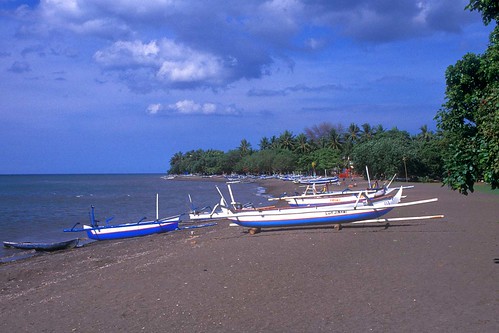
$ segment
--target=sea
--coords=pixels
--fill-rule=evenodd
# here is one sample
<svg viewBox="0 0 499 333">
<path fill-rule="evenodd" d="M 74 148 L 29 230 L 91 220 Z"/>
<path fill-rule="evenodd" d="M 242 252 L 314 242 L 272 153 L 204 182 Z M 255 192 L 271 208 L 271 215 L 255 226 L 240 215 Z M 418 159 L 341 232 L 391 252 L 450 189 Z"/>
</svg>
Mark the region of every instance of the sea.
<svg viewBox="0 0 499 333">
<path fill-rule="evenodd" d="M 67 233 L 63 229 L 70 229 L 77 224 L 88 224 L 91 206 L 95 207 L 95 218 L 103 223 L 108 220 L 110 224 L 137 222 L 144 218 L 156 219 L 156 194 L 159 194 L 159 218 L 188 213 L 191 208 L 213 207 L 221 200 L 217 186 L 229 203 L 230 196 L 227 185 L 223 182 L 210 180 L 210 178 L 192 180 L 183 175 L 181 180 L 169 179 L 162 174 L 107 174 L 87 175 L 79 174 L 77 175 L 0 175 L 0 241 L 16 241 L 49 242 L 67 240 L 75 238 L 87 238 L 85 233 Z M 255 206 L 264 206 L 269 204 L 264 189 L 254 182 L 231 184 L 235 200 L 242 203 L 251 203 Z M 0 258 L 10 257 L 18 250 L 8 249 L 0 246 Z M 181 221 L 189 217 L 182 215 Z"/>
</svg>

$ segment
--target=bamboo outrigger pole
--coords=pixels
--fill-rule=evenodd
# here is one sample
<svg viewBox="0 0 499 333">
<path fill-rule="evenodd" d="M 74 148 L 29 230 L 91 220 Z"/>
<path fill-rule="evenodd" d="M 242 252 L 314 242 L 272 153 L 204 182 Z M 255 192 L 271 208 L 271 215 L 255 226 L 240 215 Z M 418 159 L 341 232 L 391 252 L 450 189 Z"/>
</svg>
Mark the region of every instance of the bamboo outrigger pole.
<svg viewBox="0 0 499 333">
<path fill-rule="evenodd" d="M 367 175 L 368 183 L 368 188 L 371 188 L 371 184 L 370 179 L 368 168 L 369 167 L 365 166 Z"/>
</svg>

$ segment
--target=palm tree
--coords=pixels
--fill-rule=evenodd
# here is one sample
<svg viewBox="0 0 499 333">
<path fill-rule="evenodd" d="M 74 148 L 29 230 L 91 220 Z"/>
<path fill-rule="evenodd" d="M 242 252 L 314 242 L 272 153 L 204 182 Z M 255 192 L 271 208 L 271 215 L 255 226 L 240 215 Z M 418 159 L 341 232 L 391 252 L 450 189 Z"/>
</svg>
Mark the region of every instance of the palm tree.
<svg viewBox="0 0 499 333">
<path fill-rule="evenodd" d="M 172 166 L 180 162 L 183 158 L 183 154 L 180 152 L 178 152 L 174 154 L 170 160 L 170 165 L 172 165 Z"/>
<path fill-rule="evenodd" d="M 420 127 L 420 131 L 421 131 L 417 136 L 419 140 L 427 142 L 430 141 L 433 135 L 433 133 L 432 132 L 428 130 L 428 126 L 426 125 L 424 125 Z"/>
<path fill-rule="evenodd" d="M 290 131 L 286 130 L 280 135 L 279 139 L 278 137 L 279 146 L 280 148 L 288 150 L 293 150 L 294 146 L 294 136 Z"/>
<path fill-rule="evenodd" d="M 351 123 L 347 131 L 346 136 L 346 141 L 352 143 L 354 143 L 359 139 L 360 129 L 356 124 L 352 123 Z"/>
<path fill-rule="evenodd" d="M 332 128 L 329 133 L 327 140 L 327 146 L 333 149 L 337 150 L 341 150 L 342 146 L 342 142 L 341 133 L 339 132 L 334 128 Z"/>
<path fill-rule="evenodd" d="M 241 156 L 244 156 L 251 152 L 251 145 L 246 139 L 242 139 L 239 146 L 238 150 L 240 151 Z"/>
<path fill-rule="evenodd" d="M 384 130 L 383 125 L 379 124 L 373 129 L 374 135 L 376 135 L 381 134 L 385 132 L 385 128 Z"/>
<path fill-rule="evenodd" d="M 365 123 L 360 126 L 362 126 L 362 130 L 361 137 L 363 141 L 369 141 L 374 135 L 374 131 L 370 124 L 366 123 Z"/>
<path fill-rule="evenodd" d="M 278 138 L 274 135 L 270 138 L 270 148 L 273 149 L 278 149 L 279 147 L 279 142 Z"/>
<path fill-rule="evenodd" d="M 301 133 L 295 139 L 296 143 L 295 150 L 303 154 L 307 153 L 311 151 L 311 147 L 305 134 Z"/>
<path fill-rule="evenodd" d="M 271 145 L 271 144 L 268 138 L 267 137 L 263 137 L 260 141 L 259 146 L 261 151 L 262 150 L 270 149 Z"/>
<path fill-rule="evenodd" d="M 182 166 L 181 165 L 184 158 L 184 155 L 180 152 L 178 152 L 174 154 L 170 160 L 170 168 L 169 173 L 172 174 L 178 174 L 182 172 L 184 170 L 181 170 Z"/>
</svg>

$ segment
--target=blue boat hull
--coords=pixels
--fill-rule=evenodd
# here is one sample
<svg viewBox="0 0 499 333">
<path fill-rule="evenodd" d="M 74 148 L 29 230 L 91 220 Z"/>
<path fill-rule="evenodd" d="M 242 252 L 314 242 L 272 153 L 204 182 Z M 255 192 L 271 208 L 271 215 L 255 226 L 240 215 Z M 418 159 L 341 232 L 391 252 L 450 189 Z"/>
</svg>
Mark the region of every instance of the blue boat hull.
<svg viewBox="0 0 499 333">
<path fill-rule="evenodd" d="M 133 224 L 99 227 L 94 228 L 89 226 L 84 226 L 84 229 L 90 239 L 99 240 L 108 240 L 128 238 L 144 236 L 172 231 L 178 229 L 178 220 L 173 222 L 150 222 Z"/>
<path fill-rule="evenodd" d="M 233 222 L 241 226 L 251 228 L 265 228 L 282 227 L 305 226 L 309 226 L 325 224 L 339 224 L 378 218 L 388 213 L 393 208 L 386 208 L 373 211 L 357 212 L 354 214 L 341 214 L 325 216 L 321 216 L 313 218 L 309 217 L 305 218 L 289 219 L 283 219 L 263 220 L 257 216 L 255 219 L 249 220 L 239 220 L 233 219 Z"/>
</svg>

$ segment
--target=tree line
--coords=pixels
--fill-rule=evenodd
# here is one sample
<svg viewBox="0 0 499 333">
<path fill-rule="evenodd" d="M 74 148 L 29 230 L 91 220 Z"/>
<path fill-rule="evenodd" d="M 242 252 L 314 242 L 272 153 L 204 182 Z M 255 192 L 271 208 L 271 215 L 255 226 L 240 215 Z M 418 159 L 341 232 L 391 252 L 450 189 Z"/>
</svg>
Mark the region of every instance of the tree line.
<svg viewBox="0 0 499 333">
<path fill-rule="evenodd" d="M 176 153 L 170 160 L 170 174 L 182 174 L 187 173 L 208 175 L 219 174 L 284 174 L 295 173 L 311 175 L 336 174 L 343 173 L 346 169 L 362 174 L 365 166 L 369 167 L 370 173 L 377 178 L 390 177 L 396 174 L 401 178 L 410 178 L 415 180 L 442 179 L 443 174 L 441 153 L 442 149 L 442 139 L 440 135 L 428 130 L 427 125 L 421 126 L 419 135 L 411 135 L 406 131 L 395 128 L 386 131 L 382 125 L 372 126 L 366 123 L 359 126 L 353 123 L 345 129 L 341 124 L 323 123 L 305 128 L 304 132 L 295 135 L 287 129 L 278 136 L 260 138 L 258 149 L 254 149 L 246 139 L 242 139 L 238 147 L 227 152 L 212 149 L 206 150 L 201 149 Z"/>
</svg>

